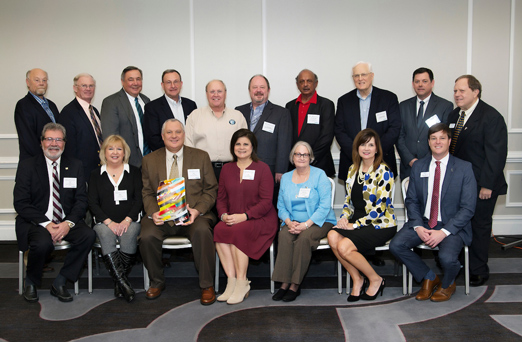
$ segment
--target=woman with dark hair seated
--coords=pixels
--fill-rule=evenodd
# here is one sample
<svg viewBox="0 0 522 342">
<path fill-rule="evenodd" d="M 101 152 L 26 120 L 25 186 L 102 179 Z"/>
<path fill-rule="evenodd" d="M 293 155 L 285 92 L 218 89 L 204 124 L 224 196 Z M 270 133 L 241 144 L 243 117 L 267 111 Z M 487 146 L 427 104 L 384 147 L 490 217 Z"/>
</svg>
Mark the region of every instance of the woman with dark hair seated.
<svg viewBox="0 0 522 342">
<path fill-rule="evenodd" d="M 228 279 L 226 290 L 217 300 L 225 301 L 229 304 L 238 304 L 248 297 L 251 283 L 246 279 L 249 258 L 259 259 L 271 245 L 277 230 L 277 215 L 272 203 L 274 180 L 268 165 L 258 159 L 256 152 L 257 148 L 257 140 L 254 134 L 247 129 L 240 129 L 233 134 L 230 145 L 230 151 L 233 156 L 233 161 L 224 165 L 220 175 L 216 207 L 221 220 L 214 228 L 214 239 L 220 260 Z"/>
<path fill-rule="evenodd" d="M 130 147 L 120 135 L 111 135 L 105 139 L 100 149 L 100 159 L 102 166 L 91 172 L 88 190 L 89 207 L 96 223 L 94 227 L 99 239 L 105 264 L 114 281 L 114 297 L 124 297 L 129 303 L 134 299 L 135 293 L 127 277 L 134 263 L 137 249 L 137 237 L 140 232 L 139 216 L 142 210 L 142 182 L 140 169 L 128 164 L 130 156 Z M 121 245 L 120 250 L 116 249 L 117 244 Z"/>
<path fill-rule="evenodd" d="M 278 200 L 278 211 L 279 217 L 283 222 L 279 235 L 278 246 L 278 252 L 274 271 L 271 280 L 282 283 L 280 289 L 273 295 L 272 299 L 277 301 L 282 300 L 287 302 L 294 301 L 300 293 L 299 287 L 308 269 L 312 253 L 318 247 L 320 240 L 326 236 L 328 232 L 336 222 L 334 212 L 331 206 L 331 200 L 332 194 L 331 183 L 323 170 L 309 165 L 315 160 L 311 146 L 306 142 L 298 141 L 291 150 L 289 158 L 291 163 L 295 166 L 295 170 L 286 173 L 282 176 Z"/>
<path fill-rule="evenodd" d="M 383 161 L 383 153 L 379 136 L 373 129 L 367 128 L 358 133 L 354 140 L 352 154 L 353 163 L 349 169 L 346 184 L 347 194 L 343 208 L 342 214 L 336 225 L 328 234 L 328 241 L 334 253 L 348 272 L 353 280 L 353 285 L 351 293 L 348 298 L 349 302 L 364 300 L 374 300 L 380 292 L 381 296 L 385 286 L 385 279 L 379 276 L 370 265 L 362 254 L 384 244 L 394 236 L 397 230 L 397 224 L 391 197 L 394 181 L 394 176 L 390 169 Z M 369 279 L 369 285 L 364 279 L 361 272 Z"/>
</svg>

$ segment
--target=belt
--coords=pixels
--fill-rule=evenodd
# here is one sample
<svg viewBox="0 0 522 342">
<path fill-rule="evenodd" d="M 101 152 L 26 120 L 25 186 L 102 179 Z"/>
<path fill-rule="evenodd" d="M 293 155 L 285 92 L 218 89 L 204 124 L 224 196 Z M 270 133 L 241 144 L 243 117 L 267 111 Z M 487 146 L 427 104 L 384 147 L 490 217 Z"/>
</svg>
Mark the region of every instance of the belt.
<svg viewBox="0 0 522 342">
<path fill-rule="evenodd" d="M 221 168 L 228 162 L 212 162 L 212 166 L 215 168 Z"/>
</svg>

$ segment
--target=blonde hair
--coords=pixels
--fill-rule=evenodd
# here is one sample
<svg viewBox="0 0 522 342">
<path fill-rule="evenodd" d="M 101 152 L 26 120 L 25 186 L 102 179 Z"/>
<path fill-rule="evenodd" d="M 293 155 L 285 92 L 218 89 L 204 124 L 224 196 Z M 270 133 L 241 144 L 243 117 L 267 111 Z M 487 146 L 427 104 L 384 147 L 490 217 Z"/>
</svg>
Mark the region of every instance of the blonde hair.
<svg viewBox="0 0 522 342">
<path fill-rule="evenodd" d="M 123 148 L 125 153 L 123 162 L 127 164 L 129 162 L 130 156 L 130 148 L 128 144 L 126 142 L 124 138 L 119 135 L 110 135 L 109 137 L 105 138 L 100 148 L 99 156 L 102 165 L 105 165 L 107 162 L 105 151 L 108 146 L 111 146 L 116 144 L 119 143 L 121 144 Z"/>
</svg>

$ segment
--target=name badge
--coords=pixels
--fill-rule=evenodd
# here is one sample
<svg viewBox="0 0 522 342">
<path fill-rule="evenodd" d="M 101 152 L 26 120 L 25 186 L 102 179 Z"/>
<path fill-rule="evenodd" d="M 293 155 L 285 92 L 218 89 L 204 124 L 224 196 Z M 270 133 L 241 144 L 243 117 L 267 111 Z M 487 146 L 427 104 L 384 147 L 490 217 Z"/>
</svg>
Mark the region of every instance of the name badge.
<svg viewBox="0 0 522 342">
<path fill-rule="evenodd" d="M 420 177 L 423 178 L 428 178 L 429 176 L 429 171 L 427 172 L 421 172 Z"/>
<path fill-rule="evenodd" d="M 255 170 L 243 170 L 243 180 L 254 180 L 255 174 Z"/>
<path fill-rule="evenodd" d="M 69 177 L 64 177 L 63 182 L 63 187 L 66 188 L 77 188 L 77 178 Z"/>
<path fill-rule="evenodd" d="M 441 122 L 438 117 L 437 115 L 434 115 L 427 120 L 426 121 L 427 126 L 429 127 L 433 126 L 433 125 Z"/>
<path fill-rule="evenodd" d="M 310 193 L 311 189 L 309 188 L 300 188 L 298 196 L 298 198 L 309 198 Z"/>
<path fill-rule="evenodd" d="M 268 122 L 265 121 L 263 125 L 262 130 L 270 133 L 274 133 L 275 128 L 275 124 Z"/>
<path fill-rule="evenodd" d="M 114 193 L 114 202 L 115 200 L 116 204 L 119 204 L 119 201 L 126 201 L 127 199 L 127 190 L 115 190 Z"/>
<path fill-rule="evenodd" d="M 188 175 L 188 179 L 200 179 L 200 169 L 188 169 L 187 171 Z"/>
<path fill-rule="evenodd" d="M 455 123 L 451 123 L 450 125 L 449 123 L 449 128 L 451 129 L 455 128 Z"/>
<path fill-rule="evenodd" d="M 320 115 L 316 114 L 308 114 L 307 117 L 307 124 L 320 124 Z"/>
<path fill-rule="evenodd" d="M 384 111 L 376 113 L 376 119 L 377 123 L 385 121 L 387 121 L 387 115 L 386 111 Z"/>
</svg>

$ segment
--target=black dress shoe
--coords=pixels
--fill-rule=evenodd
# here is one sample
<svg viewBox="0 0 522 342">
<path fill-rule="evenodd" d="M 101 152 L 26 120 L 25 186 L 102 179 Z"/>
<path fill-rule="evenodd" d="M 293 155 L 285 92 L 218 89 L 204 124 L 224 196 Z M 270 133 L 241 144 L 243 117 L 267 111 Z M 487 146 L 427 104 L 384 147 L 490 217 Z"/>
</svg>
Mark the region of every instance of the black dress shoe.
<svg viewBox="0 0 522 342">
<path fill-rule="evenodd" d="M 38 297 L 37 290 L 35 285 L 27 285 L 24 290 L 23 295 L 24 299 L 28 302 L 31 303 L 38 302 L 39 298 Z"/>
<path fill-rule="evenodd" d="M 375 300 L 378 295 L 382 296 L 383 295 L 383 291 L 385 287 L 385 279 L 383 276 L 381 284 L 377 292 L 372 296 L 368 295 L 366 292 L 361 294 L 360 297 L 360 299 L 365 300 Z"/>
<path fill-rule="evenodd" d="M 295 300 L 300 294 L 300 288 L 295 292 L 292 290 L 288 289 L 288 290 L 284 296 L 283 296 L 282 300 L 285 302 L 290 302 Z"/>
<path fill-rule="evenodd" d="M 59 286 L 57 290 L 53 284 L 50 291 L 51 295 L 56 297 L 62 302 L 69 302 L 73 301 L 73 297 L 72 296 L 68 291 L 66 287 L 67 286 Z"/>
<path fill-rule="evenodd" d="M 284 289 L 280 288 L 272 297 L 273 300 L 276 301 L 281 301 L 285 295 L 288 291 L 288 289 Z"/>
<path fill-rule="evenodd" d="M 364 278 L 364 280 L 359 293 L 361 293 L 357 296 L 350 294 L 347 299 L 348 302 L 354 302 L 359 301 L 362 293 L 364 293 L 366 287 L 368 283 L 367 284 L 368 280 L 367 278 Z"/>
<path fill-rule="evenodd" d="M 489 275 L 484 276 L 478 275 L 472 275 L 470 278 L 470 285 L 474 287 L 476 287 L 484 285 L 487 280 L 489 279 Z"/>
</svg>

